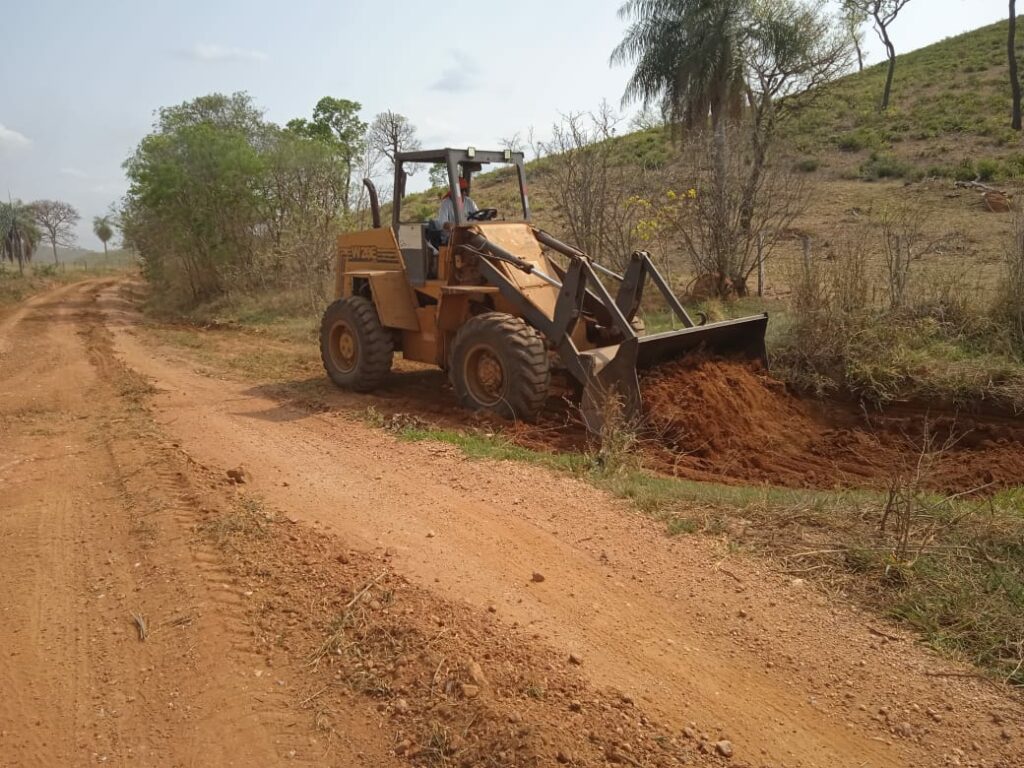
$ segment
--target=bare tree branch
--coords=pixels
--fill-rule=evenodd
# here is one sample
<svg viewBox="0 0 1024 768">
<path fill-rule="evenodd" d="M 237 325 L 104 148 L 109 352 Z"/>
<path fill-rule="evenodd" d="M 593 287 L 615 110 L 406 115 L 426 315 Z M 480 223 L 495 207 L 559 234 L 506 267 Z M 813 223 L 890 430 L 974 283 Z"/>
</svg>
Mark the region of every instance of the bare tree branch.
<svg viewBox="0 0 1024 768">
<path fill-rule="evenodd" d="M 55 265 L 59 263 L 57 250 L 58 246 L 68 247 L 74 244 L 76 240 L 74 227 L 80 220 L 80 214 L 73 206 L 63 201 L 51 200 L 38 200 L 31 204 L 35 221 L 42 230 L 43 239 L 49 243 L 52 249 Z"/>
</svg>

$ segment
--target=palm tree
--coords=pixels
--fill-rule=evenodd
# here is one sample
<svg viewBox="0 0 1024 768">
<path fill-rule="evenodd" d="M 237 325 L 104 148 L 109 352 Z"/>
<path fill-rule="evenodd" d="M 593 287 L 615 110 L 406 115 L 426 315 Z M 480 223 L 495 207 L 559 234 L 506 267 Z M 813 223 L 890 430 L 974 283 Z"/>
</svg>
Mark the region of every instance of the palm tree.
<svg viewBox="0 0 1024 768">
<path fill-rule="evenodd" d="M 614 50 L 610 58 L 613 64 L 636 64 L 623 98 L 624 104 L 639 101 L 645 105 L 660 100 L 665 113 L 674 124 L 692 128 L 704 124 L 709 115 L 715 128 L 723 127 L 726 119 L 739 117 L 746 92 L 742 52 L 745 42 L 744 19 L 750 0 L 628 0 L 619 9 L 619 17 L 631 22 L 621 43 Z"/>
<path fill-rule="evenodd" d="M 108 255 L 108 241 L 113 237 L 114 231 L 110 215 L 106 216 L 95 216 L 93 222 L 93 228 L 94 234 L 103 242 L 105 257 Z"/>
<path fill-rule="evenodd" d="M 709 117 L 714 131 L 712 154 L 714 210 L 717 216 L 725 217 L 727 210 L 727 179 L 729 160 L 728 125 L 741 120 L 747 89 L 745 74 L 744 48 L 748 43 L 751 0 L 627 0 L 619 9 L 619 17 L 630 22 L 622 41 L 613 51 L 610 63 L 636 65 L 623 97 L 623 104 L 639 101 L 646 107 L 657 99 L 674 128 L 698 129 L 706 125 Z M 733 249 L 724 220 L 714 228 L 716 242 L 712 249 L 724 259 Z M 724 268 L 718 274 L 724 290 Z"/>
<path fill-rule="evenodd" d="M 12 263 L 17 262 L 20 272 L 24 272 L 24 263 L 30 260 L 41 238 L 41 234 L 34 220 L 33 209 L 17 200 L 6 203 L 0 203 L 0 261 L 6 259 Z"/>
</svg>

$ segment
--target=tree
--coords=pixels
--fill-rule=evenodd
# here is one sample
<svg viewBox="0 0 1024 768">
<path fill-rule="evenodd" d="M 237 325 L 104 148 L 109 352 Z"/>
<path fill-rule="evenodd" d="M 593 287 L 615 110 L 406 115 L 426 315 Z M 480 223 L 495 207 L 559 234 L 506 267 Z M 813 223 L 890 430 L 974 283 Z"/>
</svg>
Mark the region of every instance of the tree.
<svg viewBox="0 0 1024 768">
<path fill-rule="evenodd" d="M 743 195 L 741 225 L 749 233 L 749 219 L 756 204 L 761 178 L 777 122 L 794 105 L 791 96 L 804 95 L 804 103 L 820 92 L 820 87 L 842 75 L 852 64 L 851 43 L 842 31 L 837 30 L 831 17 L 822 13 L 817 6 L 794 0 L 773 0 L 761 4 L 753 15 L 744 55 L 750 120 L 749 139 L 753 154 L 748 178 Z"/>
<path fill-rule="evenodd" d="M 163 107 L 158 110 L 158 118 L 155 128 L 159 133 L 172 134 L 178 130 L 203 125 L 239 132 L 255 143 L 265 127 L 263 112 L 254 106 L 250 96 L 242 91 L 227 95 L 218 93 L 206 95 L 172 107 Z"/>
<path fill-rule="evenodd" d="M 404 116 L 389 110 L 377 115 L 370 126 L 367 136 L 368 142 L 373 149 L 388 158 L 394 166 L 396 155 L 401 152 L 414 151 L 420 148 L 420 143 L 416 135 L 416 127 Z"/>
<path fill-rule="evenodd" d="M 263 269 L 295 291 L 305 293 L 311 313 L 319 314 L 327 302 L 328 278 L 334 257 L 334 245 L 346 212 L 345 203 L 349 193 L 347 174 L 350 161 L 337 152 L 329 143 L 302 138 L 286 130 L 273 134 L 264 153 L 263 173 L 260 179 L 264 201 L 265 252 Z"/>
<path fill-rule="evenodd" d="M 287 129 L 298 134 L 325 142 L 335 150 L 342 161 L 345 184 L 344 189 L 343 205 L 346 211 L 350 210 L 350 189 L 353 183 L 352 174 L 364 146 L 367 126 L 359 117 L 361 106 L 358 102 L 330 97 L 324 97 L 316 104 L 311 121 L 296 119 L 287 122 Z"/>
<path fill-rule="evenodd" d="M 862 28 L 868 19 L 864 11 L 851 5 L 847 4 L 843 6 L 841 20 L 856 54 L 859 72 L 863 72 L 865 55 L 863 50 L 864 44 L 864 34 Z"/>
<path fill-rule="evenodd" d="M 105 256 L 108 252 L 108 242 L 113 237 L 114 231 L 112 223 L 109 216 L 96 216 L 93 220 L 93 233 L 103 242 Z"/>
<path fill-rule="evenodd" d="M 555 208 L 564 223 L 570 242 L 596 260 L 623 270 L 631 254 L 640 245 L 637 227 L 643 212 L 637 204 L 647 172 L 623 164 L 611 139 L 615 136 L 620 119 L 604 102 L 597 111 L 589 114 L 568 114 L 552 127 L 552 139 L 542 145 L 547 158 L 547 185 L 555 203 Z"/>
<path fill-rule="evenodd" d="M 888 64 L 887 74 L 879 110 L 884 112 L 889 107 L 896 63 L 896 52 L 889 32 L 889 28 L 910 0 L 843 0 L 843 9 L 847 14 L 861 15 L 873 21 L 874 28 L 876 33 L 886 49 Z"/>
<path fill-rule="evenodd" d="M 499 146 L 502 148 L 514 153 L 518 152 L 522 152 L 524 148 L 523 141 L 519 132 L 515 132 L 511 137 L 504 137 L 499 139 Z"/>
<path fill-rule="evenodd" d="M 273 142 L 274 128 L 263 121 L 262 114 L 246 94 L 214 94 L 160 110 L 154 131 L 145 137 L 124 165 L 129 186 L 123 209 L 123 232 L 126 242 L 140 254 L 144 275 L 160 288 L 168 302 L 189 303 L 220 296 L 228 287 L 243 289 L 258 285 L 264 277 L 259 264 L 261 238 L 269 231 L 267 220 L 271 218 L 261 181 L 265 172 L 264 154 Z"/>
<path fill-rule="evenodd" d="M 612 63 L 633 63 L 635 68 L 623 98 L 624 103 L 639 101 L 646 107 L 657 101 L 676 133 L 702 133 L 710 120 L 713 136 L 710 147 L 712 170 L 700 192 L 704 201 L 712 201 L 702 210 L 721 218 L 709 226 L 714 262 L 723 265 L 734 264 L 732 252 L 740 241 L 748 245 L 754 236 L 753 218 L 764 192 L 763 174 L 777 122 L 791 107 L 795 93 L 807 92 L 800 101 L 815 97 L 822 85 L 844 72 L 852 62 L 852 46 L 833 19 L 816 0 L 629 0 L 620 9 L 620 16 L 633 20 L 619 46 L 612 52 Z M 737 143 L 749 143 L 742 181 L 731 156 Z M 719 285 L 745 281 L 746 274 L 718 274 Z"/>
<path fill-rule="evenodd" d="M 705 133 L 692 133 L 685 138 L 678 161 L 669 172 L 670 184 L 667 199 L 656 212 L 655 225 L 665 236 L 676 238 L 700 283 L 701 289 L 728 298 L 743 296 L 748 293 L 748 281 L 759 265 L 770 258 L 808 204 L 807 176 L 793 171 L 785 162 L 767 162 L 757 176 L 757 188 L 751 193 L 752 169 L 758 149 L 752 142 L 732 141 L 736 148 L 729 153 L 724 184 L 712 159 L 711 138 Z M 730 126 L 729 135 L 745 132 L 743 126 Z"/>
<path fill-rule="evenodd" d="M 103 217 L 111 228 L 120 230 L 124 243 L 138 254 L 143 273 L 165 306 L 184 308 L 235 291 L 243 293 L 273 288 L 305 293 L 317 314 L 322 309 L 334 240 L 349 219 L 343 202 L 351 192 L 346 174 L 357 171 L 373 176 L 372 161 L 364 167 L 365 144 L 352 163 L 338 148 L 337 121 L 329 134 L 277 126 L 265 120 L 246 94 L 214 95 L 160 110 L 158 122 L 124 165 L 129 185 L 119 216 Z M 330 110 L 320 109 L 315 117 L 323 118 Z"/>
<path fill-rule="evenodd" d="M 16 200 L 6 203 L 0 203 L 0 257 L 18 265 L 19 272 L 24 272 L 24 263 L 30 261 L 41 238 L 40 232 L 37 226 L 32 208 Z"/>
<path fill-rule="evenodd" d="M 745 16 L 749 11 L 749 3 L 744 0 L 628 0 L 619 9 L 620 19 L 633 19 L 621 43 L 613 50 L 611 64 L 633 63 L 635 67 L 623 97 L 623 104 L 639 101 L 645 106 L 660 99 L 667 117 L 674 125 L 691 128 L 704 123 L 709 113 L 714 126 L 724 125 L 727 113 L 737 118 L 741 110 L 744 88 L 741 54 Z"/>
<path fill-rule="evenodd" d="M 431 166 L 428 173 L 428 177 L 432 188 L 447 188 L 449 184 L 447 166 L 443 163 L 436 163 Z"/>
<path fill-rule="evenodd" d="M 1012 128 L 1016 130 L 1022 130 L 1022 88 L 1019 75 L 1019 70 L 1016 52 L 1016 35 L 1017 25 L 1016 0 L 1009 0 L 1009 26 L 1007 46 L 1010 78 L 1012 93 Z"/>
<path fill-rule="evenodd" d="M 58 262 L 57 246 L 69 247 L 75 243 L 74 227 L 80 220 L 80 214 L 73 206 L 63 201 L 49 200 L 38 200 L 31 204 L 35 220 L 41 231 L 44 240 L 50 243 L 53 253 L 55 266 Z"/>
</svg>

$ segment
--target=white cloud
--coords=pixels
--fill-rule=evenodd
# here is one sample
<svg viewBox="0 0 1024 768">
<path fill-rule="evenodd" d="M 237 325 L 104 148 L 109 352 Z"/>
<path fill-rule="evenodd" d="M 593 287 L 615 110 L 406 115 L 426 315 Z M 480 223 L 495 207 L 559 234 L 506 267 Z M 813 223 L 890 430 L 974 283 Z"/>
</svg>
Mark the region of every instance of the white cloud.
<svg viewBox="0 0 1024 768">
<path fill-rule="evenodd" d="M 431 89 L 451 93 L 461 93 L 473 90 L 477 87 L 479 67 L 473 59 L 461 51 L 451 51 L 454 62 L 443 70 L 440 77 L 431 85 Z"/>
<path fill-rule="evenodd" d="M 269 58 L 267 54 L 261 51 L 215 44 L 197 43 L 188 50 L 186 55 L 196 61 L 211 62 L 244 62 L 265 61 Z"/>
<path fill-rule="evenodd" d="M 95 185 L 91 188 L 93 192 L 103 194 L 109 194 L 114 193 L 119 194 L 124 191 L 124 184 L 120 182 L 104 182 Z"/>
<path fill-rule="evenodd" d="M 59 171 L 61 175 L 79 179 L 84 179 L 88 178 L 88 174 L 84 171 L 75 167 L 62 167 Z"/>
<path fill-rule="evenodd" d="M 0 123 L 0 149 L 26 147 L 32 144 L 30 139 L 23 134 Z"/>
</svg>

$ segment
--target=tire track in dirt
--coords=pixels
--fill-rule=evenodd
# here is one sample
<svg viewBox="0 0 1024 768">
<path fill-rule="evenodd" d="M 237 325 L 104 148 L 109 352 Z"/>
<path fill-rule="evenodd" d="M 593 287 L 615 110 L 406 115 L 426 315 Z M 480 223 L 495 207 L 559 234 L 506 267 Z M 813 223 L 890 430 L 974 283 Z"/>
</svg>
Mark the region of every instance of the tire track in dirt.
<svg viewBox="0 0 1024 768">
<path fill-rule="evenodd" d="M 931 766 L 954 760 L 992 766 L 1017 766 L 1024 756 L 1018 733 L 1003 737 L 1001 723 L 1020 721 L 1020 704 L 966 675 L 971 673 L 914 647 L 902 633 L 887 628 L 895 643 L 873 632 L 864 616 L 739 557 L 728 558 L 712 541 L 670 541 L 626 506 L 574 480 L 522 465 L 468 461 L 450 447 L 403 444 L 349 419 L 318 415 L 277 403 L 245 385 L 201 376 L 160 358 L 129 330 L 136 320 L 129 305 L 109 290 L 101 300 L 118 349 L 131 367 L 153 378 L 162 391 L 154 398 L 157 419 L 197 463 L 223 469 L 243 463 L 254 473 L 254 488 L 294 518 L 338 533 L 360 548 L 390 552 L 396 567 L 414 582 L 482 610 L 491 603 L 507 625 L 525 627 L 563 652 L 582 651 L 590 681 L 624 690 L 648 713 L 679 729 L 694 720 L 702 730 L 726 733 L 738 747 L 738 756 L 771 766 Z M 542 584 L 529 579 L 534 570 L 545 574 Z"/>
<path fill-rule="evenodd" d="M 310 748 L 317 735 L 306 715 L 294 709 L 289 681 L 254 675 L 259 668 L 241 597 L 222 558 L 194 532 L 202 507 L 225 502 L 214 493 L 211 501 L 191 485 L 184 458 L 161 439 L 142 404 L 149 387 L 117 361 L 96 307 L 96 293 L 107 284 L 100 280 L 41 295 L 7 319 L 2 336 L 5 352 L 0 377 L 0 528 L 0 577 L 5 597 L 0 603 L 0 766 L 153 765 L 289 765 L 326 762 L 321 751 Z M 352 765 L 388 762 L 378 736 L 354 727 L 349 740 L 334 750 L 329 764 Z"/>
</svg>

